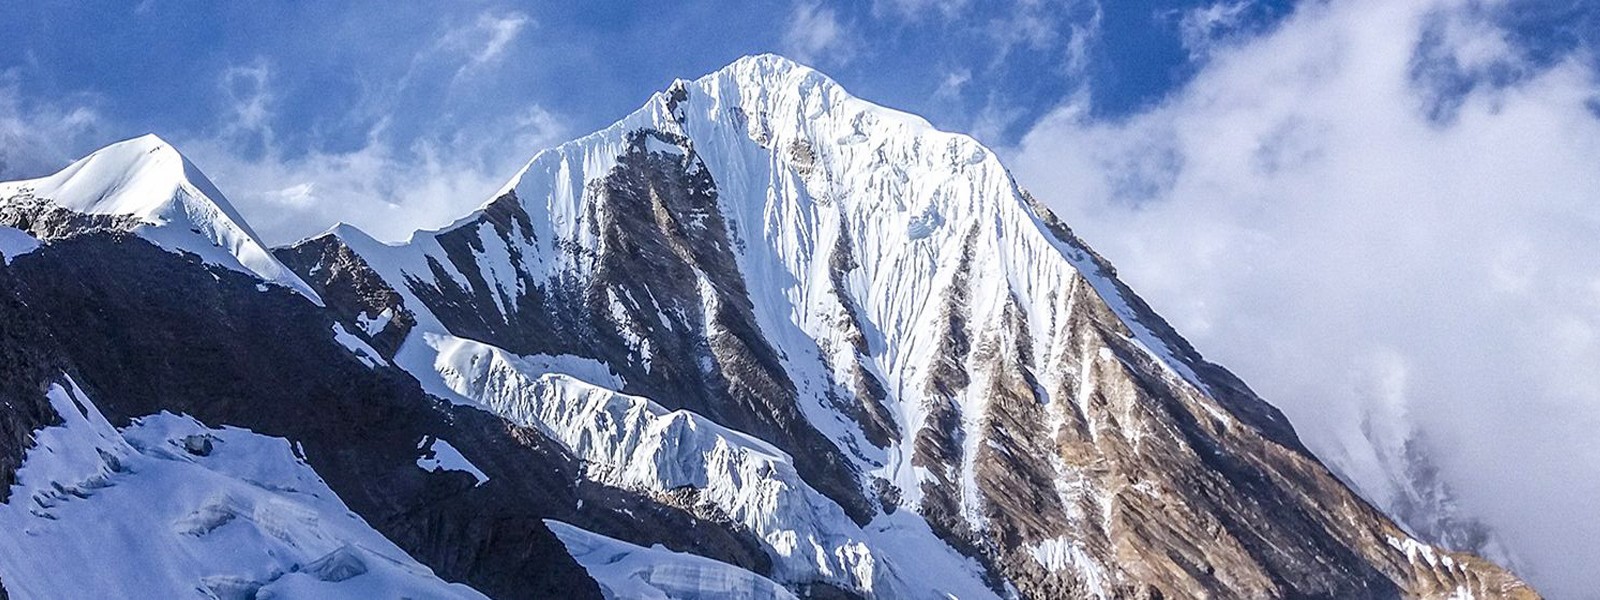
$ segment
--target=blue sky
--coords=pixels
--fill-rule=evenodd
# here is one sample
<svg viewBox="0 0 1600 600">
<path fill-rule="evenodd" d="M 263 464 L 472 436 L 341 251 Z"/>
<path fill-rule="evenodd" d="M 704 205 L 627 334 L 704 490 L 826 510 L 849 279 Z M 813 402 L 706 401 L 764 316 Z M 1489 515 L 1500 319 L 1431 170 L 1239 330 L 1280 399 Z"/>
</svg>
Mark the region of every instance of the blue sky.
<svg viewBox="0 0 1600 600">
<path fill-rule="evenodd" d="M 177 140 L 228 138 L 235 154 L 251 158 L 271 150 L 288 160 L 309 152 L 348 153 L 378 138 L 406 152 L 416 140 L 466 135 L 490 136 L 525 123 L 533 110 L 560 134 L 573 135 L 601 128 L 677 77 L 693 78 L 750 52 L 779 52 L 821 68 L 859 96 L 923 115 L 943 128 L 968 131 L 997 148 L 1014 144 L 1045 115 L 1067 103 L 1080 103 L 1094 119 L 1120 119 L 1160 103 L 1204 65 L 1205 47 L 1267 32 L 1295 7 L 1291 0 L 1233 1 L 1189 0 L 1067 1 L 885 0 L 846 2 L 769 0 L 701 3 L 564 2 L 103 3 L 90 11 L 73 2 L 35 1 L 0 5 L 0 81 L 9 96 L 7 110 L 24 114 L 70 106 L 94 111 L 93 135 L 25 156 L 1 155 L 0 176 L 28 175 L 111 140 L 153 131 Z M 1496 16 L 1531 54 L 1554 61 L 1600 39 L 1598 12 L 1582 0 L 1473 2 Z M 1453 74 L 1442 71 L 1426 75 L 1442 94 L 1440 113 L 1474 84 L 1503 83 L 1519 72 Z"/>
<path fill-rule="evenodd" d="M 1268 34 L 1297 8 L 1291 0 L 870 0 L 770 0 L 696 3 L 550 2 L 101 3 L 87 11 L 77 3 L 44 0 L 0 5 L 0 179 L 40 175 L 111 141 L 154 132 L 175 143 L 217 181 L 270 243 L 287 243 L 341 220 L 357 222 L 385 240 L 402 238 L 413 228 L 442 224 L 474 206 L 540 148 L 606 126 L 679 77 L 694 78 L 750 53 L 778 52 L 820 68 L 862 98 L 925 116 L 940 128 L 966 132 L 1004 153 L 1051 115 L 1069 110 L 1080 119 L 1113 124 L 1149 112 L 1183 89 L 1216 52 Z M 1465 3 L 1503 25 L 1534 62 L 1548 65 L 1594 45 L 1600 23 L 1582 0 L 1470 0 Z M 1508 86 L 1540 69 L 1453 70 L 1421 40 L 1415 50 L 1416 80 L 1429 90 L 1428 114 L 1446 121 L 1454 104 L 1478 86 Z M 1124 178 L 1128 190 L 1153 189 L 1141 171 Z"/>
<path fill-rule="evenodd" d="M 751 52 L 781 52 L 825 70 L 858 95 L 924 115 L 942 127 L 974 132 L 993 145 L 1013 142 L 1043 115 L 1080 92 L 1089 94 L 1096 117 L 1115 118 L 1159 100 L 1195 70 L 1185 45 L 1184 15 L 1203 1 L 1066 2 L 965 2 L 957 0 L 888 0 L 879 2 L 537 3 L 105 3 L 90 11 L 70 2 L 9 3 L 0 9 L 1 69 L 24 109 L 70 102 L 92 108 L 102 121 L 99 137 L 65 149 L 75 155 L 105 140 L 153 131 L 175 139 L 229 136 L 240 155 L 260 154 L 268 142 L 287 159 L 309 151 L 347 152 L 365 145 L 376 129 L 397 148 L 421 138 L 478 130 L 489 136 L 511 116 L 539 109 L 570 135 L 595 130 L 625 114 L 676 77 L 693 78 Z M 1250 7 L 1228 28 L 1259 31 L 1288 11 L 1277 3 Z M 256 113 L 239 111 L 253 99 L 265 100 Z M 238 135 L 243 127 L 257 127 L 253 135 Z M 11 165 L 13 171 L 40 165 Z"/>
<path fill-rule="evenodd" d="M 747 2 L 662 3 L 368 2 L 230 3 L 11 2 L 0 4 L 0 180 L 42 175 L 106 143 L 154 131 L 172 142 L 207 172 L 268 243 L 287 243 L 344 219 L 388 241 L 450 221 L 484 201 L 538 149 L 604 127 L 677 78 L 695 78 L 748 53 L 777 52 L 818 67 L 861 98 L 923 115 L 942 128 L 971 133 L 1005 157 L 1021 184 L 1049 203 L 1202 351 L 1234 369 L 1291 418 L 1308 444 L 1382 506 L 1399 496 L 1406 439 L 1432 449 L 1464 512 L 1494 527 L 1518 568 L 1552 597 L 1600 598 L 1600 519 L 1591 518 L 1600 483 L 1600 245 L 1600 4 L 1592 0 L 994 0 L 770 0 Z"/>
</svg>

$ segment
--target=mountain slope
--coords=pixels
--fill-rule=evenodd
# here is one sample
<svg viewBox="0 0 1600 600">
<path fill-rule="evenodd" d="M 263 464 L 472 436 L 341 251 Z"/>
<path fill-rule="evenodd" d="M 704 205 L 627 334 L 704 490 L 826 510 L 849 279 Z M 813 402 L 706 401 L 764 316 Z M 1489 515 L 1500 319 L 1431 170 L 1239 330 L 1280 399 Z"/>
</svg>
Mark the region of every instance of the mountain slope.
<svg viewBox="0 0 1600 600">
<path fill-rule="evenodd" d="M 1331 476 L 1300 444 L 1286 420 L 1227 371 L 1206 362 L 1114 276 L 1114 270 L 1018 187 L 992 153 L 968 137 L 936 131 L 920 119 L 856 100 L 823 75 L 778 57 L 749 57 L 694 82 L 680 81 L 610 128 L 541 153 L 481 210 L 440 231 L 419 233 L 407 244 L 385 245 L 344 227 L 279 254 L 301 273 L 324 272 L 355 255 L 371 270 L 363 294 L 336 278 L 319 281 L 325 296 L 360 299 L 341 308 L 351 318 L 405 315 L 382 330 L 401 366 L 448 395 L 544 430 L 589 462 L 596 481 L 663 494 L 684 507 L 710 507 L 759 534 L 780 581 L 799 586 L 819 581 L 864 595 L 910 583 L 891 574 L 916 560 L 830 516 L 831 503 L 865 532 L 904 513 L 918 514 L 944 546 L 980 562 L 985 584 L 1031 596 L 1126 594 L 1362 597 L 1449 594 L 1461 589 L 1494 594 L 1522 588 L 1509 575 L 1475 559 L 1419 560 L 1413 540 Z M 748 448 L 790 460 L 799 483 L 777 469 L 753 483 L 726 473 L 676 478 L 630 478 L 637 453 L 592 448 L 637 448 L 667 410 L 771 444 Z M 798 493 L 813 510 L 746 505 L 747 488 L 768 485 Z M 866 563 L 888 566 L 877 574 L 851 571 Z M 799 536 L 815 546 L 800 552 L 787 541 Z"/>
</svg>

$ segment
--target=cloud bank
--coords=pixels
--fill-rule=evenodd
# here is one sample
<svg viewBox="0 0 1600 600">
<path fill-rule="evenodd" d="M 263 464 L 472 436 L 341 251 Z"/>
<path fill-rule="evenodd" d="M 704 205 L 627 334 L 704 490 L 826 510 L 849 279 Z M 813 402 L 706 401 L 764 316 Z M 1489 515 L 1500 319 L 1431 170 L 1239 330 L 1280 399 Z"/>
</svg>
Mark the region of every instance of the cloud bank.
<svg viewBox="0 0 1600 600">
<path fill-rule="evenodd" d="M 1160 105 L 1115 123 L 1090 120 L 1083 105 L 1063 106 L 1039 123 L 1009 155 L 1019 181 L 1053 206 L 1209 358 L 1232 368 L 1293 420 L 1306 442 L 1382 506 L 1408 493 L 1395 479 L 1408 438 L 1427 448 L 1462 510 L 1493 526 L 1524 574 L 1552 598 L 1600 597 L 1600 549 L 1600 375 L 1600 113 L 1600 88 L 1583 49 L 1551 62 L 1530 58 L 1494 20 L 1496 5 L 1477 2 L 1356 1 L 1307 4 L 1268 34 L 1246 39 L 1203 37 L 1207 61 L 1193 80 Z M 1200 24 L 1226 19 L 1231 3 L 1189 19 Z"/>
</svg>

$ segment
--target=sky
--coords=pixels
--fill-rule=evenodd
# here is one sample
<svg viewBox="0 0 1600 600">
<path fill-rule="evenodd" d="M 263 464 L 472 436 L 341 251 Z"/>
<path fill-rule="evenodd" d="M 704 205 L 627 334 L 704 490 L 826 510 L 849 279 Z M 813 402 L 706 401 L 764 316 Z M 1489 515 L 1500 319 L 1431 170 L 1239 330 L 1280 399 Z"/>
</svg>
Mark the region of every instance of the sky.
<svg viewBox="0 0 1600 600">
<path fill-rule="evenodd" d="M 558 2 L 108 3 L 29 2 L 0 4 L 0 180 L 44 175 L 106 143 L 154 131 L 172 142 L 213 179 L 268 243 L 288 243 L 346 220 L 388 241 L 449 222 L 481 203 L 539 149 L 611 124 L 678 78 L 695 78 L 748 53 L 775 52 L 814 65 L 861 98 L 924 116 L 943 129 L 970 133 L 1003 156 L 1021 184 L 1049 203 L 1207 356 L 1231 368 L 1290 417 L 1310 446 L 1381 505 L 1405 493 L 1393 480 L 1407 441 L 1428 451 L 1463 511 L 1494 528 L 1519 570 L 1553 598 L 1600 598 L 1600 572 L 1600 423 L 1600 4 L 1589 0 L 1112 1 L 1108 0 L 772 0 L 704 3 Z"/>
</svg>

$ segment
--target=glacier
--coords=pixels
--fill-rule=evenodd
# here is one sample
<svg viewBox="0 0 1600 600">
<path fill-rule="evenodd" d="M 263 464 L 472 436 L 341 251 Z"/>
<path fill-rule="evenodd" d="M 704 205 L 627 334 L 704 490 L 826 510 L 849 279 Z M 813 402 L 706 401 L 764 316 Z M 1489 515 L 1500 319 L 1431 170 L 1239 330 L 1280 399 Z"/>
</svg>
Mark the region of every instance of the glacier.
<svg viewBox="0 0 1600 600">
<path fill-rule="evenodd" d="M 483 598 L 469 587 L 443 582 L 350 511 L 285 440 L 230 427 L 210 428 L 188 417 L 166 413 L 147 416 L 120 430 L 110 425 L 91 399 L 68 377 L 48 389 L 49 401 L 63 423 L 41 430 L 20 471 L 12 502 L 0 506 L 0 532 L 9 542 L 0 552 L 0 576 L 13 598 L 122 598 L 135 589 L 143 597 L 280 598 L 372 598 L 376 597 Z"/>
</svg>

